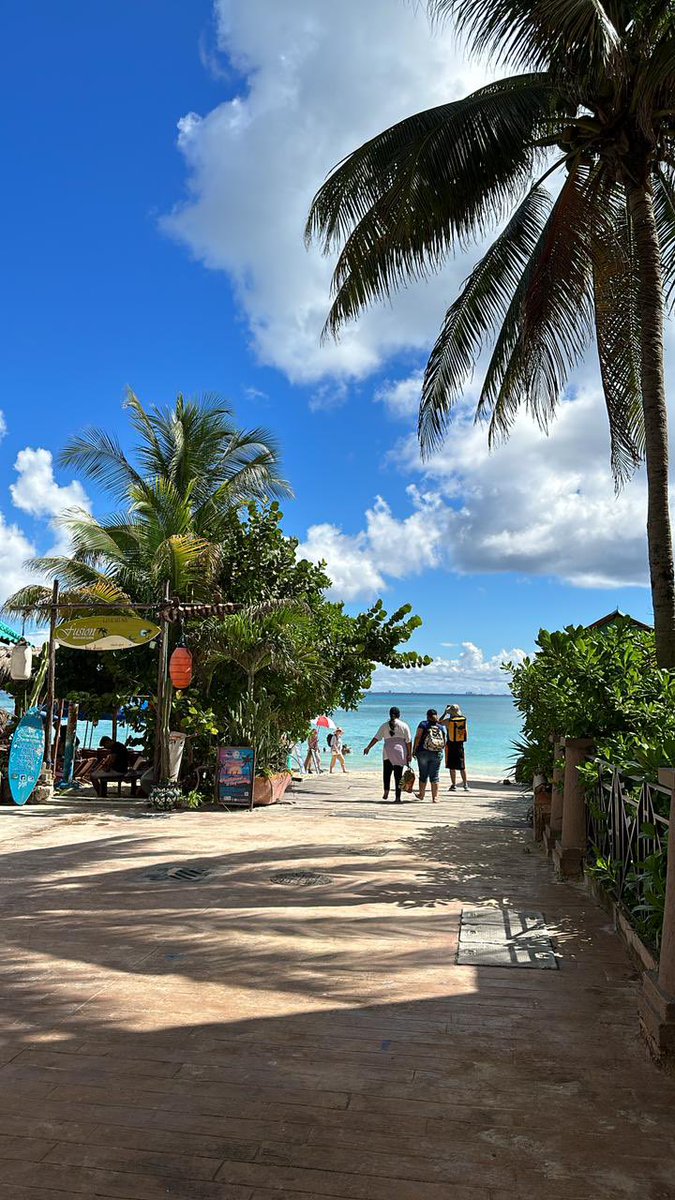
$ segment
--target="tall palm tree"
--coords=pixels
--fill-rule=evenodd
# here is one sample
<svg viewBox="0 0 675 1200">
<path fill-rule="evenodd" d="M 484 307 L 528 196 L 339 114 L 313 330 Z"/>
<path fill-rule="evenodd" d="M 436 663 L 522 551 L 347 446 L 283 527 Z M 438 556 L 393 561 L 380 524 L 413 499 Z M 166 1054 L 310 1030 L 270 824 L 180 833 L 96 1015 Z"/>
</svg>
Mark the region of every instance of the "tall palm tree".
<svg viewBox="0 0 675 1200">
<path fill-rule="evenodd" d="M 672 0 L 427 0 L 436 18 L 451 17 L 472 49 L 518 71 L 463 98 L 407 118 L 367 142 L 334 169 L 313 201 L 306 237 L 321 237 L 325 252 L 341 247 L 334 278 L 334 298 L 325 331 L 334 334 L 369 305 L 408 282 L 436 271 L 448 255 L 504 225 L 447 312 L 425 372 L 419 414 L 419 437 L 425 455 L 440 444 L 457 402 L 486 343 L 494 342 L 476 413 L 489 421 L 490 438 L 507 434 L 521 405 L 546 429 L 571 373 L 595 338 L 611 434 L 611 462 L 618 487 L 644 456 L 648 483 L 648 546 L 659 665 L 675 668 L 675 579 L 668 493 L 668 428 L 664 368 L 665 308 L 675 286 L 675 18 Z"/>
<path fill-rule="evenodd" d="M 168 580 L 173 594 L 195 599 L 209 594 L 218 560 L 218 547 L 226 539 L 234 513 L 249 502 L 289 493 L 289 487 L 279 472 L 279 454 L 272 436 L 262 429 L 243 431 L 236 426 L 231 412 L 212 397 L 188 401 L 179 395 L 173 408 L 146 410 L 131 391 L 126 402 L 138 441 L 132 456 L 127 455 L 116 438 L 102 429 L 91 429 L 70 441 L 60 456 L 60 464 L 77 469 L 106 490 L 119 511 L 102 521 L 82 510 L 66 512 L 61 522 L 71 543 L 71 554 L 33 559 L 31 565 L 39 573 L 60 580 L 73 599 L 119 603 L 130 597 L 137 601 L 156 599 L 163 582 Z M 42 587 L 24 588 L 6 603 L 7 611 L 38 614 L 50 597 Z"/>
</svg>

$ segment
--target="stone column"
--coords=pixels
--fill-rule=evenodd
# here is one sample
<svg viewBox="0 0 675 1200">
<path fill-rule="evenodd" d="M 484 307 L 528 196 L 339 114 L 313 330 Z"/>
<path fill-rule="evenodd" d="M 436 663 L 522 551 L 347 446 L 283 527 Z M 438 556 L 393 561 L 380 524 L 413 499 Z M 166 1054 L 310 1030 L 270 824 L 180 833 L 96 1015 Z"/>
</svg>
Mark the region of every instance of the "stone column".
<svg viewBox="0 0 675 1200">
<path fill-rule="evenodd" d="M 562 830 L 564 767 L 556 765 L 564 756 L 564 741 L 553 734 L 552 738 L 553 752 L 552 795 L 549 821 L 544 832 L 544 842 L 547 853 L 551 855 L 556 844 L 559 840 Z"/>
<path fill-rule="evenodd" d="M 586 797 L 577 769 L 590 755 L 594 747 L 593 739 L 584 738 L 566 738 L 564 743 L 565 749 L 565 763 L 561 836 L 553 852 L 553 861 L 557 874 L 562 878 L 578 878 L 582 874 L 587 842 Z"/>
<path fill-rule="evenodd" d="M 659 784 L 670 791 L 670 843 L 668 857 L 664 919 L 658 973 L 646 973 L 643 978 L 639 1010 L 641 1028 L 652 1054 L 665 1065 L 671 1068 L 675 1067 L 675 835 L 675 768 L 664 768 L 659 771 Z"/>
</svg>

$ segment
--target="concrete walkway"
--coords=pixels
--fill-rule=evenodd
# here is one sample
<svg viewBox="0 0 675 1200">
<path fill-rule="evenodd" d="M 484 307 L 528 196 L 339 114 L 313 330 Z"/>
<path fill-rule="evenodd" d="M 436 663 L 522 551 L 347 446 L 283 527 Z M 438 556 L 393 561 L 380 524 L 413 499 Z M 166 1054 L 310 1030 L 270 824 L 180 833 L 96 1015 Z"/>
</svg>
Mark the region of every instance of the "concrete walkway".
<svg viewBox="0 0 675 1200">
<path fill-rule="evenodd" d="M 634 973 L 604 914 L 577 888 L 557 884 L 524 825 L 525 803 L 511 790 L 488 785 L 429 804 L 382 805 L 374 777 L 348 776 L 310 781 L 290 804 L 249 814 L 184 814 L 143 819 L 134 806 L 0 810 L 3 1040 L 0 1049 L 0 1200 L 47 1200 L 92 1196 L 150 1200 L 484 1200 L 666 1199 L 675 1196 L 675 1085 L 651 1066 L 637 1037 Z M 559 972 L 454 965 L 461 907 L 495 903 L 544 911 L 561 959 Z M 321 877 L 313 887 L 272 880 L 308 870 Z M 209 873 L 190 880 L 170 876 L 180 866 Z"/>
</svg>

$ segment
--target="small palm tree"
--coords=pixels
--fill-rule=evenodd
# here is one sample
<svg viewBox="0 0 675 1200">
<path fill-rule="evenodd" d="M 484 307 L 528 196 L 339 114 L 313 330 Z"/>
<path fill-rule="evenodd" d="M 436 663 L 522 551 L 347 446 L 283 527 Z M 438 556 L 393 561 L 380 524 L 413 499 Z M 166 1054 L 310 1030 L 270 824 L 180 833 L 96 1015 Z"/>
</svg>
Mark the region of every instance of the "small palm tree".
<svg viewBox="0 0 675 1200">
<path fill-rule="evenodd" d="M 210 595 L 222 542 L 226 540 L 234 514 L 246 504 L 291 492 L 279 469 L 279 454 L 273 439 L 265 430 L 240 431 L 234 422 L 231 411 L 209 396 L 200 401 L 186 401 L 180 395 L 172 409 L 145 409 L 131 391 L 125 401 L 139 440 L 132 457 L 127 456 L 117 439 L 102 429 L 89 430 L 69 442 L 59 458 L 62 465 L 77 469 L 108 491 L 119 512 L 103 521 L 81 510 L 66 512 L 61 522 L 70 540 L 71 555 L 35 558 L 30 565 L 37 572 L 59 580 L 74 595 L 118 603 L 130 597 L 137 601 L 155 599 L 167 579 L 173 594 L 192 599 Z M 38 614 L 50 598 L 46 590 L 35 586 L 20 590 L 6 604 L 7 611 Z"/>
<path fill-rule="evenodd" d="M 665 305 L 675 286 L 675 15 L 672 0 L 427 0 L 436 17 L 454 17 L 459 31 L 474 50 L 510 64 L 518 72 L 464 98 L 409 117 L 365 143 L 333 171 L 313 201 L 306 237 L 320 236 L 326 253 L 341 246 L 326 331 L 336 335 L 342 324 L 407 282 L 434 273 L 448 255 L 503 223 L 503 228 L 447 312 L 423 379 L 418 432 L 425 455 L 439 445 L 466 383 L 486 343 L 494 342 L 476 413 L 490 422 L 490 438 L 507 434 L 522 405 L 547 429 L 571 373 L 595 338 L 611 434 L 611 459 L 618 487 L 644 456 L 648 486 L 648 540 L 657 652 L 660 665 L 675 668 L 675 577 L 668 494 L 668 432 L 664 364 Z"/>
<path fill-rule="evenodd" d="M 129 389 L 125 405 L 138 438 L 133 461 L 124 452 L 118 440 L 103 429 L 90 429 L 69 441 L 59 457 L 61 466 L 75 468 L 106 489 L 116 504 L 142 512 L 144 502 L 152 509 L 160 499 L 160 519 L 173 517 L 174 505 L 189 510 L 192 533 L 217 541 L 233 511 L 249 503 L 291 494 L 291 489 L 281 475 L 279 451 L 272 433 L 263 429 L 239 430 L 230 411 L 214 395 L 187 401 L 179 394 L 173 407 L 146 409 Z"/>
</svg>

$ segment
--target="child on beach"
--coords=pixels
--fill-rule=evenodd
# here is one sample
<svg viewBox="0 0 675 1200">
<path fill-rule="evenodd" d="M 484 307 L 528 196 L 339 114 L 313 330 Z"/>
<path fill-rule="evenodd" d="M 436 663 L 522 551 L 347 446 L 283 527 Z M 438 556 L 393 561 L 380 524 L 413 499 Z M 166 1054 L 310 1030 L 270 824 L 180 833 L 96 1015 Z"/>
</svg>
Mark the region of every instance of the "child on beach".
<svg viewBox="0 0 675 1200">
<path fill-rule="evenodd" d="M 319 754 L 319 735 L 317 729 L 312 729 L 309 734 L 307 741 L 308 745 L 308 749 L 304 764 L 304 768 L 305 772 L 310 773 L 313 771 L 319 775 L 321 772 L 321 766 Z"/>
<path fill-rule="evenodd" d="M 343 773 L 347 773 L 344 756 L 343 747 L 343 731 L 339 726 L 333 734 L 330 741 L 331 760 L 329 773 L 333 773 L 336 762 L 340 763 Z"/>
</svg>

